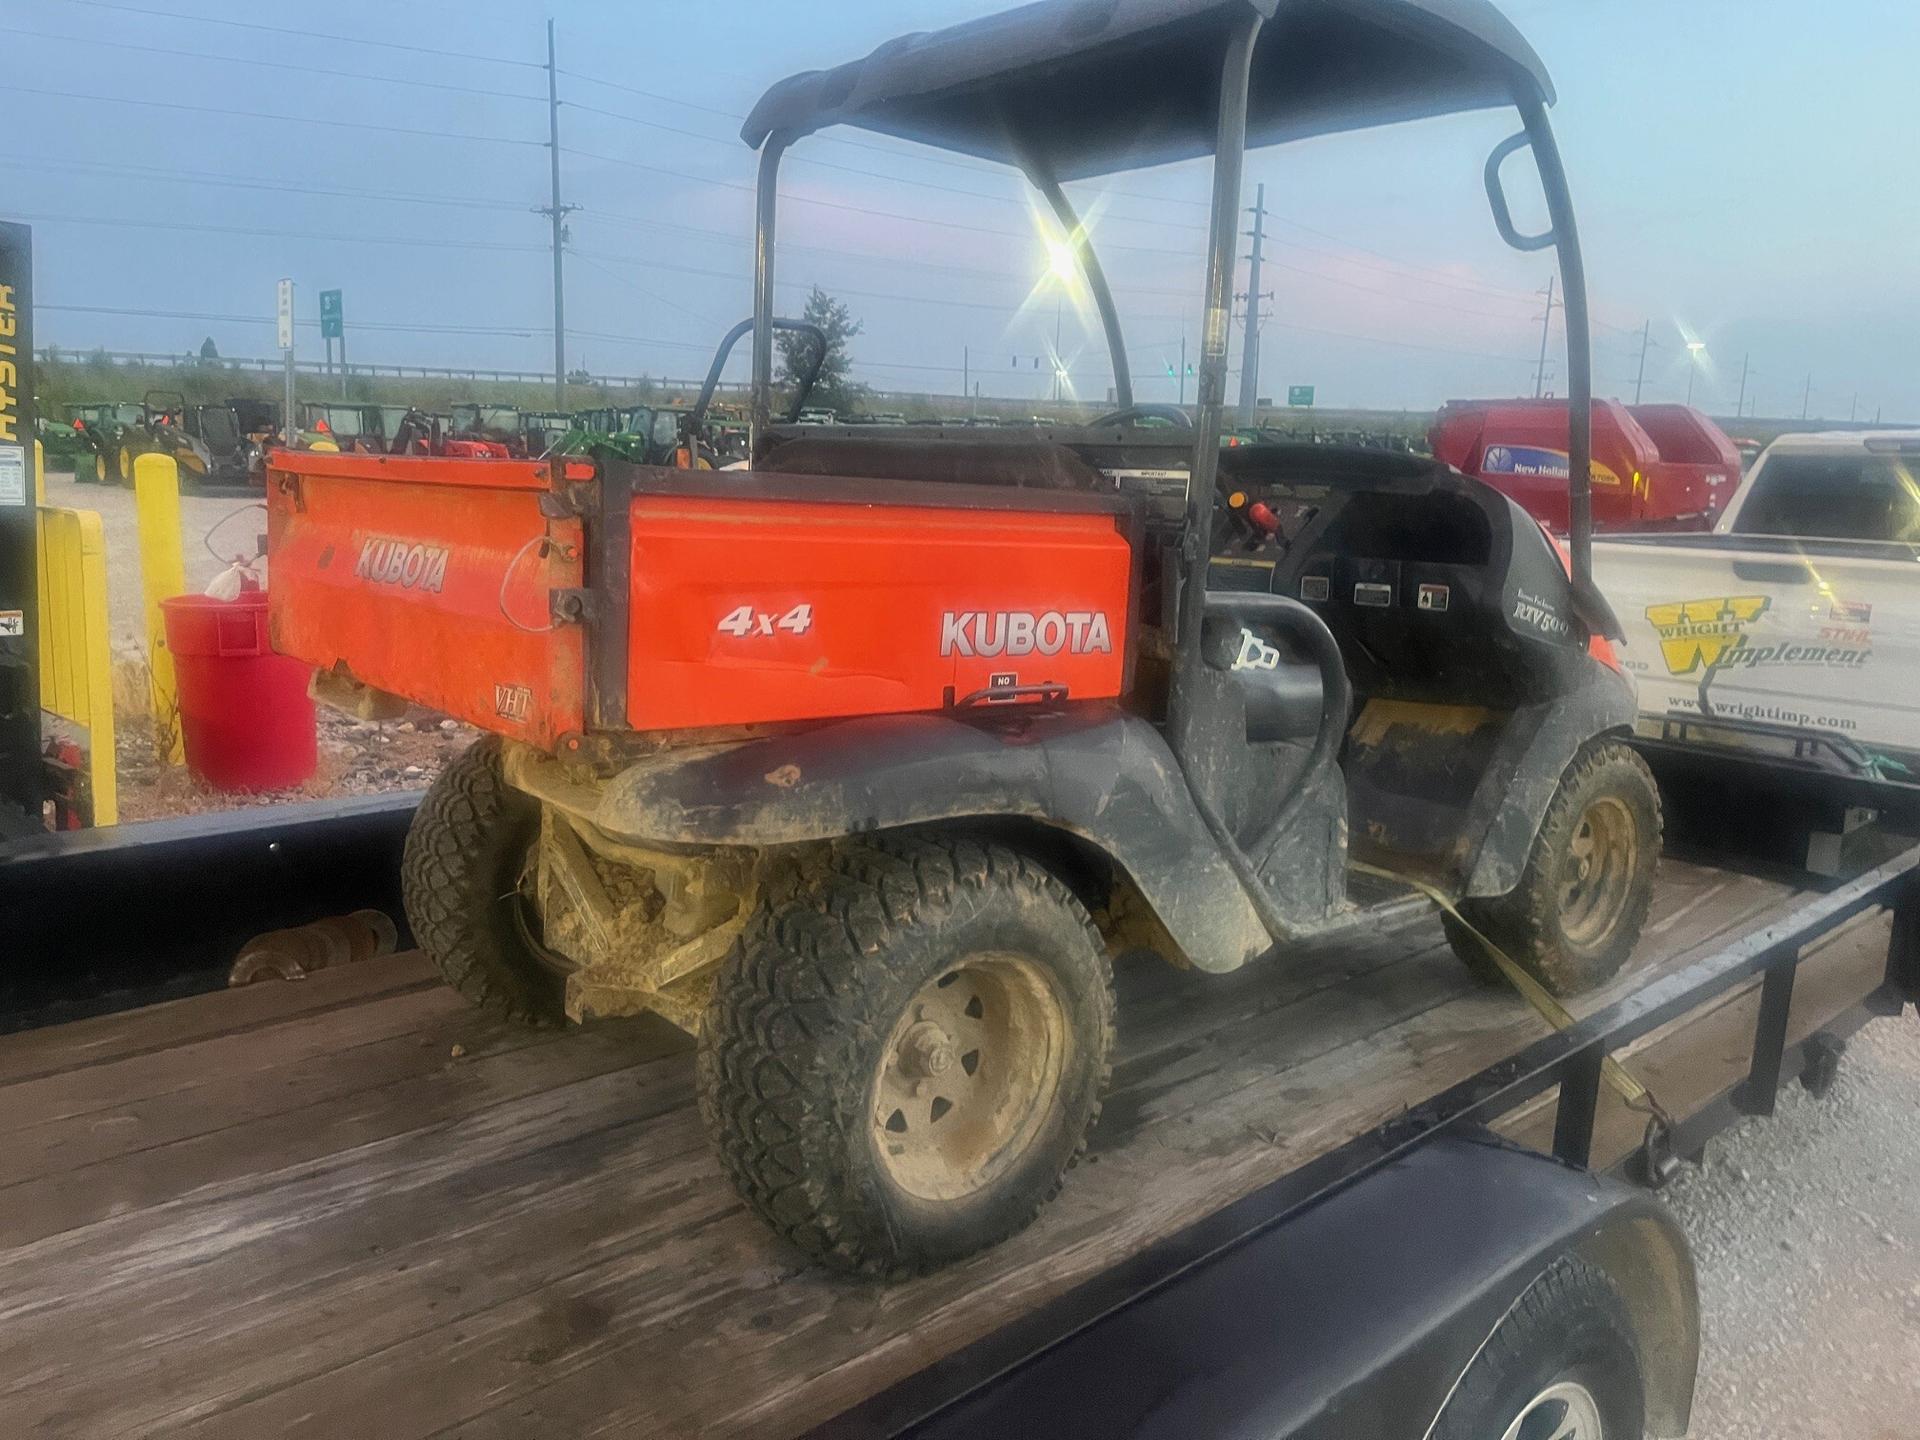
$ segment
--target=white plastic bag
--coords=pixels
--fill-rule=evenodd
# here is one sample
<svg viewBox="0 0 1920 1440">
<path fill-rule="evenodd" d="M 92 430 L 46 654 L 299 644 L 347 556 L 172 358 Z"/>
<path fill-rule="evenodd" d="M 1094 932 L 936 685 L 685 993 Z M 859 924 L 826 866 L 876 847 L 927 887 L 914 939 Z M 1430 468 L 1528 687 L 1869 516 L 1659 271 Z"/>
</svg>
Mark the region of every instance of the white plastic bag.
<svg viewBox="0 0 1920 1440">
<path fill-rule="evenodd" d="M 204 592 L 206 596 L 224 601 L 236 600 L 245 590 L 262 588 L 260 577 L 250 565 L 236 560 L 211 581 Z"/>
</svg>

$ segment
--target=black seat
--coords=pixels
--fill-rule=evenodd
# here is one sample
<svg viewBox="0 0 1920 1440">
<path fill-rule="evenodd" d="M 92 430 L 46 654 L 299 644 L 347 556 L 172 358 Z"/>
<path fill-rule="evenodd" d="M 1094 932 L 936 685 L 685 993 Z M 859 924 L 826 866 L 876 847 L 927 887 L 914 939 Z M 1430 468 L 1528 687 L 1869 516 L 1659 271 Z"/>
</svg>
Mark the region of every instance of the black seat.
<svg viewBox="0 0 1920 1440">
<path fill-rule="evenodd" d="M 790 439 L 776 445 L 755 469 L 776 473 L 1088 491 L 1109 488 L 1098 471 L 1065 446 L 1047 441 L 993 441 L 943 438 L 936 444 L 913 440 L 821 436 Z"/>
</svg>

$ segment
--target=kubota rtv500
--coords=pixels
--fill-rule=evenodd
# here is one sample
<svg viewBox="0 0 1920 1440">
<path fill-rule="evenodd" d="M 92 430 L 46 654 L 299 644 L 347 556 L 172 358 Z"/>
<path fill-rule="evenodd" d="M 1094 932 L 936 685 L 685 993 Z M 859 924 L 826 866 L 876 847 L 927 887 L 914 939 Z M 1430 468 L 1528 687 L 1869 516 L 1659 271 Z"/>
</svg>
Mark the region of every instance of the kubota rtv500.
<svg viewBox="0 0 1920 1440">
<path fill-rule="evenodd" d="M 1011 1233 L 1054 1192 L 1099 1109 L 1116 1024 L 1107 953 L 1141 945 L 1201 971 L 1229 971 L 1359 920 L 1346 883 L 1353 861 L 1437 887 L 1485 934 L 1563 993 L 1608 977 L 1629 955 L 1645 914 L 1661 834 L 1657 792 L 1622 737 L 1635 703 L 1607 648 L 1615 623 L 1589 583 L 1587 315 L 1579 249 L 1539 59 L 1485 0 L 1051 0 L 783 81 L 756 106 L 743 135 L 761 154 L 753 320 L 753 404 L 750 472 L 624 464 L 278 453 L 270 492 L 275 643 L 319 667 L 321 692 L 371 708 L 386 691 L 462 717 L 494 733 L 437 780 L 415 821 L 404 877 L 414 936 L 474 1001 L 538 1020 L 656 1011 L 699 1035 L 699 1092 L 722 1164 L 751 1205 L 797 1246 L 847 1269 L 886 1274 L 944 1263 Z M 1498 227 L 1513 245 L 1556 248 L 1565 285 L 1571 405 L 1570 566 L 1526 513 L 1491 488 L 1423 459 L 1335 447 L 1220 444 L 1243 152 L 1253 144 L 1497 104 L 1516 105 L 1524 127 L 1486 167 Z M 1118 408 L 1086 427 L 960 430 L 803 426 L 772 421 L 776 180 L 791 143 L 844 123 L 1019 166 L 1060 219 L 1109 339 Z M 1135 402 L 1111 293 L 1061 183 L 1210 153 L 1215 177 L 1198 413 Z M 1553 228 L 1522 236 L 1507 216 L 1498 163 L 1530 145 Z M 1454 927 L 1463 957 L 1488 965 L 1471 930 Z"/>
</svg>

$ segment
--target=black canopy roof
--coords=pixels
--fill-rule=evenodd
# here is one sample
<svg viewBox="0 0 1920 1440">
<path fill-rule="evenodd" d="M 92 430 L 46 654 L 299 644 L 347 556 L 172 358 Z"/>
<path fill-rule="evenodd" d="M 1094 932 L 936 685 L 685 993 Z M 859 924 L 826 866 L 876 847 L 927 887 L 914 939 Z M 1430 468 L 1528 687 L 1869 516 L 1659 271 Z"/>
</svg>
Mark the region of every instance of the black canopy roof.
<svg viewBox="0 0 1920 1440">
<path fill-rule="evenodd" d="M 799 135 L 840 122 L 1014 165 L 1030 154 L 1065 181 L 1205 155 L 1213 150 L 1220 67 L 1228 34 L 1254 10 L 1269 17 L 1254 54 L 1248 132 L 1249 147 L 1398 121 L 1507 104 L 1525 94 L 1552 103 L 1552 84 L 1532 47 L 1488 0 L 1045 0 L 948 29 L 903 36 L 844 66 L 792 76 L 769 89 L 747 119 L 741 135 L 756 149 L 775 131 Z"/>
</svg>

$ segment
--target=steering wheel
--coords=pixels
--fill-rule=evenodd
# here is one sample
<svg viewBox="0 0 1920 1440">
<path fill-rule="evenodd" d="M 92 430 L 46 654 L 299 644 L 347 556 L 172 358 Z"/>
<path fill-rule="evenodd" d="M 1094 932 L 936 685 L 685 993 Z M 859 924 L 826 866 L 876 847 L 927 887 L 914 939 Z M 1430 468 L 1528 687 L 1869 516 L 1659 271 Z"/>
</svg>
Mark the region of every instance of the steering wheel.
<svg viewBox="0 0 1920 1440">
<path fill-rule="evenodd" d="M 1174 428 L 1191 431 L 1194 427 L 1191 417 L 1179 406 L 1162 403 L 1142 403 L 1125 407 L 1101 416 L 1091 422 L 1092 428 L 1133 423 L 1143 419 L 1154 418 L 1165 420 Z"/>
</svg>

